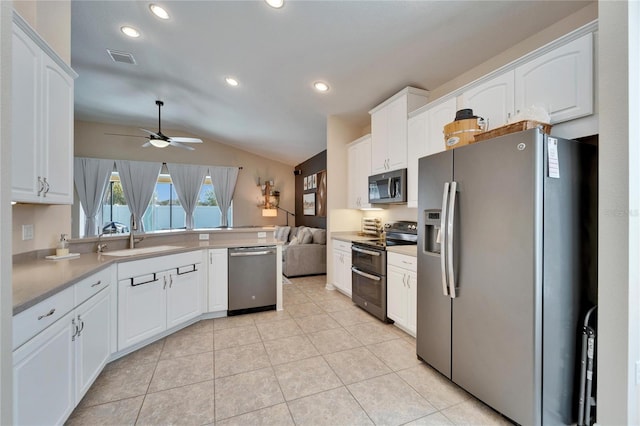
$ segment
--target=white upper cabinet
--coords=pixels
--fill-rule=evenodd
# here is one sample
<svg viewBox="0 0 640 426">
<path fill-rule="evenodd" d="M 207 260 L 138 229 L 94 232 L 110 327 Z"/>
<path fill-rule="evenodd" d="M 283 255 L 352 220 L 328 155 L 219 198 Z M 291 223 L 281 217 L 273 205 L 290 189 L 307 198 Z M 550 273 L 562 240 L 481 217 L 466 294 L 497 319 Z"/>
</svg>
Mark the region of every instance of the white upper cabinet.
<svg viewBox="0 0 640 426">
<path fill-rule="evenodd" d="M 472 108 L 474 115 L 487 119 L 489 129 L 493 129 L 505 125 L 514 113 L 514 71 L 508 71 L 489 80 L 483 82 L 466 90 L 462 94 L 462 108 Z"/>
<path fill-rule="evenodd" d="M 407 167 L 407 123 L 408 113 L 426 104 L 428 99 L 428 91 L 407 87 L 380 105 L 370 111 L 371 119 L 371 174 L 376 174 Z"/>
<path fill-rule="evenodd" d="M 348 205 L 349 208 L 358 209 L 371 207 L 368 200 L 368 178 L 371 173 L 371 135 L 369 134 L 351 143 L 348 147 L 349 180 Z"/>
<path fill-rule="evenodd" d="M 77 76 L 19 16 L 14 14 L 12 46 L 12 201 L 54 204 L 71 204 L 73 200 L 73 92 L 74 86 L 73 79 Z"/>
<path fill-rule="evenodd" d="M 451 97 L 444 101 L 440 101 L 431 107 L 428 105 L 421 109 L 421 112 L 409 118 L 408 122 L 407 167 L 407 207 L 417 207 L 418 189 L 418 160 L 422 157 L 440 152 L 445 150 L 443 131 L 444 126 L 454 120 L 456 111 L 456 97 Z"/>
<path fill-rule="evenodd" d="M 534 105 L 543 105 L 551 117 L 551 124 L 557 123 L 593 114 L 593 35 L 590 33 L 565 45 L 553 50 L 515 69 L 515 99 L 516 113 Z"/>
</svg>

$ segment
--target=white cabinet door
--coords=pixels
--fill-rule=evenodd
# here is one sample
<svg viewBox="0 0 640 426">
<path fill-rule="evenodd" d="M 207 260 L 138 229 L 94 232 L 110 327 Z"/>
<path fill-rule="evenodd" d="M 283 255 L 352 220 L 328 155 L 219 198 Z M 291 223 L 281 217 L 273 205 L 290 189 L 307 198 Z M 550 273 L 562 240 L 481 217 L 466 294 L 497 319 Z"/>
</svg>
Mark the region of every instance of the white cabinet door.
<svg viewBox="0 0 640 426">
<path fill-rule="evenodd" d="M 118 350 L 122 350 L 134 344 L 160 333 L 166 329 L 166 288 L 169 284 L 167 274 L 157 274 L 154 281 L 150 278 L 149 282 L 133 286 L 131 279 L 120 280 L 118 284 Z"/>
<path fill-rule="evenodd" d="M 43 108 L 42 136 L 43 140 L 42 163 L 42 171 L 43 179 L 46 179 L 42 202 L 61 204 L 73 204 L 73 198 L 73 101 L 74 80 L 52 60 L 47 55 L 43 55 L 43 96 L 42 100 Z"/>
<path fill-rule="evenodd" d="M 54 204 L 71 204 L 73 200 L 73 94 L 74 86 L 72 74 L 76 74 L 69 68 L 57 64 L 62 62 L 58 57 L 49 56 L 49 50 L 45 49 L 46 43 L 32 33 L 28 34 L 14 21 L 12 44 L 12 113 L 14 121 L 12 128 L 12 200 L 17 201 Z"/>
<path fill-rule="evenodd" d="M 348 206 L 355 209 L 368 208 L 371 206 L 368 201 L 368 178 L 371 173 L 371 136 L 367 135 L 355 141 L 348 149 L 349 180 Z"/>
<path fill-rule="evenodd" d="M 111 352 L 111 335 L 116 331 L 111 329 L 112 320 L 111 301 L 111 288 L 107 287 L 77 308 L 75 312 L 75 319 L 79 331 L 75 338 L 75 358 L 76 384 L 75 388 L 76 404 L 80 401 L 102 370 Z"/>
<path fill-rule="evenodd" d="M 76 328 L 72 326 L 73 311 L 66 315 L 19 348 L 13 352 L 13 424 L 20 425 L 54 425 L 63 424 L 75 407 L 74 382 L 74 342 L 71 340 Z"/>
<path fill-rule="evenodd" d="M 334 276 L 334 286 L 350 297 L 352 293 L 351 278 L 351 254 L 343 251 L 334 249 L 333 254 Z"/>
<path fill-rule="evenodd" d="M 445 151 L 444 134 L 444 126 L 454 121 L 457 109 L 457 99 L 453 97 L 433 107 L 428 110 L 427 137 L 427 146 L 425 155 L 430 155 Z"/>
<path fill-rule="evenodd" d="M 407 302 L 406 271 L 390 264 L 387 269 L 387 316 L 393 320 L 399 325 L 406 327 L 407 323 Z"/>
<path fill-rule="evenodd" d="M 41 115 L 39 106 L 41 98 L 40 59 L 40 49 L 27 34 L 14 25 L 13 30 L 12 53 L 12 139 L 13 143 L 12 156 L 12 201 L 39 202 L 39 188 L 38 178 L 40 167 L 39 159 L 41 127 L 40 122 Z"/>
<path fill-rule="evenodd" d="M 516 112 L 524 110 L 533 105 L 540 105 L 545 107 L 551 118 L 551 123 L 557 123 L 593 114 L 593 34 L 588 34 L 537 58 L 517 68 L 515 72 L 515 98 Z"/>
<path fill-rule="evenodd" d="M 427 133 L 428 111 L 425 111 L 413 117 L 408 120 L 407 147 L 407 155 L 408 159 L 407 164 L 407 207 L 417 207 L 418 195 L 418 159 L 426 155 L 427 145 Z"/>
<path fill-rule="evenodd" d="M 386 109 L 382 109 L 371 114 L 371 174 L 377 174 L 382 173 L 387 170 L 387 152 L 388 122 L 388 115 Z"/>
<path fill-rule="evenodd" d="M 397 170 L 407 167 L 407 120 L 408 116 L 407 107 L 407 97 L 402 97 L 390 103 L 386 108 L 387 112 L 387 170 Z"/>
<path fill-rule="evenodd" d="M 228 260 L 227 249 L 211 249 L 208 251 L 209 259 L 208 282 L 208 312 L 226 311 L 228 308 Z"/>
<path fill-rule="evenodd" d="M 415 336 L 417 331 L 417 273 L 413 271 L 406 271 L 407 277 L 406 283 L 407 285 L 407 323 L 406 327 L 409 332 Z"/>
<path fill-rule="evenodd" d="M 472 108 L 474 115 L 482 117 L 488 120 L 488 126 L 490 130 L 507 124 L 508 120 L 514 112 L 514 71 L 509 71 L 490 80 L 466 90 L 462 95 L 462 102 L 463 108 Z"/>
<path fill-rule="evenodd" d="M 192 265 L 193 270 L 181 271 L 182 268 L 174 269 L 168 275 L 169 284 L 167 288 L 167 330 L 198 316 L 202 313 L 200 306 L 201 284 L 201 264 Z"/>
</svg>

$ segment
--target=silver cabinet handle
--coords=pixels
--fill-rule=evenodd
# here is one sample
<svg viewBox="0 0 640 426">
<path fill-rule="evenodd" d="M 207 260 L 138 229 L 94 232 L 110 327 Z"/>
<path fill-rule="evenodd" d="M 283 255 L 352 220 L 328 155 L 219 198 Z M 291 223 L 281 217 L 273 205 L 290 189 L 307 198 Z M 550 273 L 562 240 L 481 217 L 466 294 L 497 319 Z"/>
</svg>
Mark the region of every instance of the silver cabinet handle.
<svg viewBox="0 0 640 426">
<path fill-rule="evenodd" d="M 40 196 L 41 194 L 44 190 L 44 184 L 42 180 L 41 176 L 38 176 L 38 191 L 37 196 Z"/>
<path fill-rule="evenodd" d="M 38 316 L 38 320 L 42 320 L 42 319 L 50 316 L 54 314 L 56 310 L 55 308 L 52 308 L 48 313 Z"/>
<path fill-rule="evenodd" d="M 50 186 L 48 182 L 46 176 L 45 178 L 44 176 L 43 181 L 45 187 L 43 195 L 43 197 L 46 197 L 46 195 L 49 191 L 50 190 Z"/>
<path fill-rule="evenodd" d="M 169 288 L 173 287 L 172 286 L 173 280 L 173 275 L 170 275 L 169 277 L 170 279 Z"/>
<path fill-rule="evenodd" d="M 82 326 L 81 327 L 77 332 L 77 336 L 80 337 L 81 333 L 82 332 L 84 328 L 84 323 L 82 319 L 81 321 L 80 315 L 77 316 L 78 322 L 78 324 Z"/>
<path fill-rule="evenodd" d="M 75 318 L 73 318 L 72 321 L 72 325 L 74 329 L 74 331 L 72 337 L 72 341 L 75 341 L 75 338 L 78 334 L 78 328 L 75 321 Z"/>
<path fill-rule="evenodd" d="M 212 254 L 210 251 L 209 256 L 210 260 L 210 264 L 214 263 L 212 261 Z"/>
<path fill-rule="evenodd" d="M 353 267 L 352 268 L 351 267 L 352 271 L 353 272 L 364 277 L 377 281 L 380 281 L 381 279 L 380 277 L 370 274 L 360 271 L 357 268 Z"/>
<path fill-rule="evenodd" d="M 352 245 L 352 250 L 360 253 L 367 254 L 373 256 L 381 256 L 381 253 L 379 252 L 363 249 L 362 249 L 358 247 L 353 247 Z"/>
<path fill-rule="evenodd" d="M 92 288 L 100 285 L 101 284 L 101 280 L 98 280 L 97 282 L 91 285 Z"/>
<path fill-rule="evenodd" d="M 454 242 L 454 222 L 456 198 L 457 182 L 453 181 L 451 184 L 451 192 L 449 200 L 447 223 L 447 258 L 449 282 L 450 298 L 456 298 L 456 287 L 454 271 L 453 240 Z"/>
<path fill-rule="evenodd" d="M 448 285 L 446 271 L 446 252 L 447 254 L 446 245 L 447 234 L 446 221 L 447 204 L 449 193 L 449 182 L 445 182 L 444 186 L 442 203 L 441 218 L 441 250 L 440 257 L 441 275 L 443 291 L 443 296 L 448 296 Z"/>
<path fill-rule="evenodd" d="M 166 288 L 167 283 L 166 276 L 164 276 L 163 279 L 164 281 L 163 290 L 167 289 Z"/>
</svg>

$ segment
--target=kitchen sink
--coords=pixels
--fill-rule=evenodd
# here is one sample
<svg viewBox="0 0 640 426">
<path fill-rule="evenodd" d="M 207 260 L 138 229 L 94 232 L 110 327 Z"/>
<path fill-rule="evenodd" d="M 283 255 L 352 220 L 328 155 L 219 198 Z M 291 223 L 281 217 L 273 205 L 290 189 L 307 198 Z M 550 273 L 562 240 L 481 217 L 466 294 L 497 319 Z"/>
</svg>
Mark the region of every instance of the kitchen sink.
<svg viewBox="0 0 640 426">
<path fill-rule="evenodd" d="M 156 246 L 140 248 L 118 250 L 112 251 L 106 251 L 102 252 L 102 255 L 111 256 L 122 257 L 154 253 L 170 250 L 184 248 L 180 246 L 163 245 L 159 245 L 161 246 Z"/>
</svg>

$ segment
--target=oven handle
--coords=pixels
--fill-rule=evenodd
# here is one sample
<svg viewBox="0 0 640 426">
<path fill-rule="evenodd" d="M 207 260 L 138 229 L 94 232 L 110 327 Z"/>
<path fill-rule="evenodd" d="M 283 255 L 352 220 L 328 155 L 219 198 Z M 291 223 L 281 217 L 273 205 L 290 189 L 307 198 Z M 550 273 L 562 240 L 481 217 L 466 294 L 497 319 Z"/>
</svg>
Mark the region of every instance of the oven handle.
<svg viewBox="0 0 640 426">
<path fill-rule="evenodd" d="M 362 249 L 358 247 L 352 246 L 352 250 L 360 253 L 367 254 L 373 256 L 380 256 L 381 254 L 382 253 L 370 250 Z"/>
<path fill-rule="evenodd" d="M 371 279 L 376 281 L 380 281 L 381 279 L 380 277 L 367 273 L 361 271 L 354 267 L 351 268 L 352 272 L 353 272 L 366 278 Z"/>
</svg>

